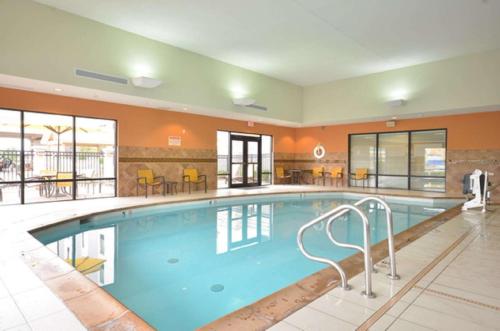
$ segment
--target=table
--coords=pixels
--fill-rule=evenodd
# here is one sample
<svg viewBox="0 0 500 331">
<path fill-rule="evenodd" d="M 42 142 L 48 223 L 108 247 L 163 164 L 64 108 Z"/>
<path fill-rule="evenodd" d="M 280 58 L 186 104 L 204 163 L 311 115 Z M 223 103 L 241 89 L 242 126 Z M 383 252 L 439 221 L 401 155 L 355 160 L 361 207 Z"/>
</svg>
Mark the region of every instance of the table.
<svg viewBox="0 0 500 331">
<path fill-rule="evenodd" d="M 298 169 L 290 169 L 289 171 L 291 175 L 291 183 L 294 184 L 300 184 L 300 180 L 302 172 L 302 170 Z"/>
<path fill-rule="evenodd" d="M 167 193 L 168 194 L 169 192 L 172 196 L 174 193 L 174 189 L 176 194 L 177 194 L 177 182 L 175 181 L 167 181 L 165 182 Z"/>
</svg>

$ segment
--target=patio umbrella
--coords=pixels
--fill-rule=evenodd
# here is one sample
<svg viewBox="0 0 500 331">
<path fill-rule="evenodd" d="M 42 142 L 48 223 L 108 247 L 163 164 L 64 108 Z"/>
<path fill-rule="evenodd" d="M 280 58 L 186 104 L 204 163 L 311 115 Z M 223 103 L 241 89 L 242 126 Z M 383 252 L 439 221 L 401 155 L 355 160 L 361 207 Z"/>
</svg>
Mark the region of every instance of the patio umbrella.
<svg viewBox="0 0 500 331">
<path fill-rule="evenodd" d="M 56 172 L 59 173 L 60 163 L 59 158 L 60 160 L 60 138 L 61 134 L 65 133 L 73 129 L 69 126 L 57 126 L 45 125 L 43 126 L 57 135 L 57 144 L 56 165 Z"/>
</svg>

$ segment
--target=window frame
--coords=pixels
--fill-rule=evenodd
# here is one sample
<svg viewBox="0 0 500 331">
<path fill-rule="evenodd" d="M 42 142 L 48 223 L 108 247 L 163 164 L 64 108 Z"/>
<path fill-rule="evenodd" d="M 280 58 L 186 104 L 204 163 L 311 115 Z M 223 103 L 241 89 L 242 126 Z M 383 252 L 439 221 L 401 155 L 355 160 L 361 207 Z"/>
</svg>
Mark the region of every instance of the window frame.
<svg viewBox="0 0 500 331">
<path fill-rule="evenodd" d="M 433 192 L 447 192 L 447 186 L 446 180 L 447 170 L 447 164 L 446 164 L 448 149 L 448 133 L 447 128 L 437 128 L 433 129 L 425 129 L 407 130 L 387 131 L 352 133 L 348 134 L 348 185 L 351 186 L 350 177 L 352 173 L 351 170 L 351 148 L 352 146 L 351 141 L 353 136 L 364 135 L 375 135 L 375 145 L 376 149 L 375 154 L 375 173 L 369 173 L 368 176 L 373 176 L 375 179 L 375 184 L 374 188 L 379 188 L 379 176 L 407 178 L 407 184 L 406 188 L 383 188 L 386 189 L 403 189 L 416 191 Z M 411 170 L 412 150 L 411 152 L 412 142 L 412 134 L 416 132 L 431 132 L 434 131 L 443 131 L 445 136 L 444 143 L 445 152 L 444 161 L 444 176 L 426 175 L 412 175 Z M 407 167 L 408 171 L 408 175 L 384 174 L 379 173 L 379 159 L 380 135 L 387 134 L 392 133 L 408 133 L 408 163 Z M 411 178 L 429 178 L 444 179 L 444 191 L 433 191 L 417 189 L 413 189 L 411 185 Z"/>
<path fill-rule="evenodd" d="M 20 112 L 20 131 L 19 129 L 21 143 L 20 146 L 20 180 L 16 181 L 5 181 L 1 183 L 8 184 L 19 185 L 20 195 L 20 202 L 12 205 L 18 205 L 56 202 L 97 199 L 110 198 L 117 197 L 118 187 L 118 181 L 117 177 L 118 171 L 118 120 L 110 118 L 104 118 L 98 117 L 67 114 L 62 114 L 42 111 L 0 107 L 1 110 Z M 51 115 L 57 115 L 71 117 L 73 130 L 72 131 L 72 179 L 66 179 L 32 180 L 27 181 L 25 175 L 25 117 L 25 113 L 31 113 Z M 113 160 L 114 166 L 113 177 L 85 178 L 77 178 L 76 155 L 77 144 L 76 137 L 76 118 L 81 118 L 101 120 L 113 121 L 115 130 L 114 135 L 114 151 Z M 26 184 L 37 183 L 57 183 L 59 182 L 71 182 L 73 186 L 72 194 L 70 199 L 26 202 L 25 195 Z M 77 191 L 78 183 L 86 181 L 114 181 L 114 195 L 106 197 L 100 197 L 78 198 Z"/>
</svg>

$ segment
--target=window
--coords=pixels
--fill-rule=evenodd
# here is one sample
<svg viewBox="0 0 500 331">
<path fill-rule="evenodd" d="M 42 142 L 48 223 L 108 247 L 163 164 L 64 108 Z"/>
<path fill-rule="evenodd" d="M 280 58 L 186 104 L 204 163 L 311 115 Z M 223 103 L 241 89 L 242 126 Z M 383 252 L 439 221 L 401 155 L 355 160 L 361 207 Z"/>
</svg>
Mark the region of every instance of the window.
<svg viewBox="0 0 500 331">
<path fill-rule="evenodd" d="M 406 189 L 408 185 L 408 132 L 404 132 L 400 133 L 389 133 L 379 134 L 378 141 L 378 187 L 385 188 L 399 188 Z"/>
<path fill-rule="evenodd" d="M 446 129 L 394 132 L 366 134 L 355 134 L 349 135 L 349 165 L 350 173 L 354 173 L 357 168 L 368 168 L 369 177 L 368 186 L 382 188 L 394 188 L 444 192 L 445 188 L 446 164 L 445 160 L 446 154 Z M 350 186 L 361 185 L 359 181 L 350 180 Z"/>
<path fill-rule="evenodd" d="M 19 193 L 21 190 L 21 175 L 20 171 L 21 163 L 21 147 L 22 143 L 21 134 L 21 112 L 0 109 L 0 205 L 7 204 L 15 204 L 21 202 L 21 196 Z"/>
<path fill-rule="evenodd" d="M 376 155 L 377 151 L 376 147 L 377 141 L 377 134 L 364 134 L 362 135 L 351 135 L 350 138 L 350 173 L 354 173 L 355 169 L 362 168 L 367 168 L 369 176 L 368 179 L 368 186 L 375 186 L 376 164 Z M 356 185 L 355 181 L 351 181 L 350 185 L 354 186 Z"/>
<path fill-rule="evenodd" d="M 10 204 L 79 199 L 95 197 L 116 196 L 116 121 L 24 111 L 0 109 L 0 204 Z"/>
<path fill-rule="evenodd" d="M 411 187 L 418 190 L 435 191 L 441 192 L 445 191 L 446 152 L 446 132 L 442 130 L 436 131 L 429 131 L 413 132 L 411 138 Z"/>
<path fill-rule="evenodd" d="M 229 185 L 229 172 L 230 174 L 229 165 L 229 132 L 223 131 L 217 131 L 217 188 L 227 188 Z"/>
<path fill-rule="evenodd" d="M 267 135 L 262 135 L 261 144 L 262 142 L 262 185 L 267 185 L 272 184 L 272 178 L 273 160 L 273 156 L 272 137 Z"/>
</svg>

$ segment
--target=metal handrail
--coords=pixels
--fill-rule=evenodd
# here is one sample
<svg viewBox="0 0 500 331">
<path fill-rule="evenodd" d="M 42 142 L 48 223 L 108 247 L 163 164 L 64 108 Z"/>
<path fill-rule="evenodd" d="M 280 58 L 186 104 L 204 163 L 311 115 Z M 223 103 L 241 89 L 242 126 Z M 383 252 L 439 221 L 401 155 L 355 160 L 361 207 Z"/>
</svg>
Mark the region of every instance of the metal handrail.
<svg viewBox="0 0 500 331">
<path fill-rule="evenodd" d="M 303 239 L 304 232 L 310 227 L 326 219 L 339 217 L 349 211 L 354 211 L 360 215 L 364 225 L 364 237 L 365 245 L 364 252 L 365 272 L 366 276 L 365 293 L 370 297 L 374 296 L 371 290 L 371 272 L 372 270 L 370 244 L 370 230 L 368 220 L 366 216 L 358 207 L 347 204 L 339 206 L 301 226 L 297 234 L 297 242 L 299 249 L 308 259 L 322 263 L 328 264 L 337 270 L 341 279 L 341 286 L 344 290 L 348 290 L 351 288 L 348 284 L 346 273 L 338 263 L 332 260 L 312 255 L 304 248 Z"/>
<path fill-rule="evenodd" d="M 388 204 L 383 200 L 378 197 L 372 196 L 361 199 L 355 203 L 354 202 L 354 206 L 359 206 L 369 201 L 375 201 L 381 204 L 384 208 L 386 212 L 387 234 L 388 247 L 390 263 L 390 273 L 387 275 L 390 279 L 397 280 L 401 278 L 397 274 L 395 252 L 394 242 L 393 227 L 393 222 L 392 211 Z M 349 210 L 341 210 L 337 215 L 333 215 L 328 221 L 325 227 L 328 236 L 331 241 L 335 244 L 341 247 L 349 248 L 358 250 L 364 253 L 363 248 L 357 245 L 339 242 L 334 238 L 331 228 L 331 224 L 339 217 L 346 214 Z"/>
</svg>

